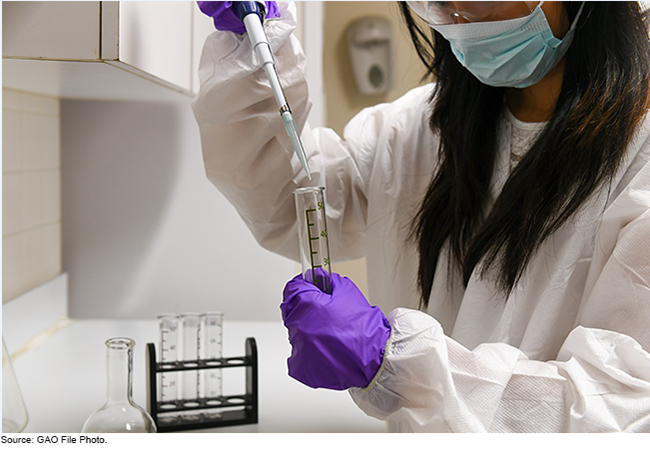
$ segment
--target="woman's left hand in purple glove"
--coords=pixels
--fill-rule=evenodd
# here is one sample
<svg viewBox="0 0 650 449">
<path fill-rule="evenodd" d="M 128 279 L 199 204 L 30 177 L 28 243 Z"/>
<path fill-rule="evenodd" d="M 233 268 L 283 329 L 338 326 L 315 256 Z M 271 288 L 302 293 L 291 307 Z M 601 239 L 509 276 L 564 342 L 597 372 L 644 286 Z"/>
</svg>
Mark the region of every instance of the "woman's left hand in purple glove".
<svg viewBox="0 0 650 449">
<path fill-rule="evenodd" d="M 242 34 L 246 32 L 246 28 L 242 22 L 237 16 L 232 7 L 233 2 L 229 1 L 197 1 L 199 8 L 203 13 L 212 18 L 216 29 L 223 31 L 230 31 L 238 34 Z M 280 14 L 276 1 L 265 1 L 266 19 L 275 18 L 279 18 Z"/>
<path fill-rule="evenodd" d="M 353 387 L 367 387 L 380 368 L 391 329 L 388 322 L 379 308 L 370 304 L 352 281 L 333 272 L 331 278 L 332 294 L 325 293 L 299 275 L 287 283 L 283 292 L 284 300 L 280 307 L 285 325 L 288 329 L 292 352 L 288 360 L 289 376 L 311 387 L 343 390 Z"/>
</svg>

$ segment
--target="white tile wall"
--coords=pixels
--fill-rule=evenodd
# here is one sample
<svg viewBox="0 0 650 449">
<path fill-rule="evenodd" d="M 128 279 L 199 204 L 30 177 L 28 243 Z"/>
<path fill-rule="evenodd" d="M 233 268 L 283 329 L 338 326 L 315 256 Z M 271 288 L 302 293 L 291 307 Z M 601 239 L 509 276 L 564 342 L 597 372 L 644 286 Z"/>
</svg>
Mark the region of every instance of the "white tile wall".
<svg viewBox="0 0 650 449">
<path fill-rule="evenodd" d="M 56 276 L 61 273 L 61 201 L 60 138 L 60 108 L 59 99 L 6 89 L 2 90 L 2 233 L 3 237 L 2 258 L 2 290 L 4 302 Z"/>
</svg>

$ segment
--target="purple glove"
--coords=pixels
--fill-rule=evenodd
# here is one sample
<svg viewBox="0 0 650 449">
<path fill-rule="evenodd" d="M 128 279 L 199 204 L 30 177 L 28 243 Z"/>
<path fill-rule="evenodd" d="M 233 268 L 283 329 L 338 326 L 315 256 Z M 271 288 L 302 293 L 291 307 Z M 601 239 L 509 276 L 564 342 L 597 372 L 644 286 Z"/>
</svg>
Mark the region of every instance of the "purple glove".
<svg viewBox="0 0 650 449">
<path fill-rule="evenodd" d="M 233 2 L 227 1 L 197 1 L 199 8 L 203 13 L 212 18 L 216 29 L 223 31 L 231 31 L 238 34 L 242 34 L 246 32 L 244 25 L 231 8 Z M 280 17 L 276 1 L 265 1 L 266 9 L 266 19 Z"/>
<path fill-rule="evenodd" d="M 353 387 L 367 387 L 379 369 L 383 359 L 385 346 L 389 338 L 391 330 L 388 322 L 379 308 L 370 304 L 352 281 L 333 272 L 331 277 L 332 295 L 324 293 L 312 284 L 302 279 L 302 275 L 297 276 L 287 283 L 283 292 L 284 300 L 280 307 L 292 347 L 292 353 L 288 360 L 289 376 L 313 388 L 326 388 L 336 390 L 343 390 Z"/>
</svg>

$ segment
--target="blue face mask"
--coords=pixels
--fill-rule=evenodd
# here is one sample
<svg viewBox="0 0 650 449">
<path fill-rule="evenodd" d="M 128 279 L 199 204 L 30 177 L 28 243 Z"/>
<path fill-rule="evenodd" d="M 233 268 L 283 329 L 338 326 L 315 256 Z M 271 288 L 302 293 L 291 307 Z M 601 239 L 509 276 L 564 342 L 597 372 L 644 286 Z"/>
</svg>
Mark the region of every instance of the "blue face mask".
<svg viewBox="0 0 650 449">
<path fill-rule="evenodd" d="M 558 39 L 554 36 L 541 8 L 542 1 L 529 16 L 510 20 L 444 25 L 431 25 L 434 29 L 442 34 L 450 43 L 452 51 L 461 64 L 465 67 L 483 83 L 492 86 L 523 88 L 536 84 L 552 69 L 567 51 L 573 39 L 576 24 L 584 6 L 583 3 L 570 28 L 562 40 Z"/>
</svg>

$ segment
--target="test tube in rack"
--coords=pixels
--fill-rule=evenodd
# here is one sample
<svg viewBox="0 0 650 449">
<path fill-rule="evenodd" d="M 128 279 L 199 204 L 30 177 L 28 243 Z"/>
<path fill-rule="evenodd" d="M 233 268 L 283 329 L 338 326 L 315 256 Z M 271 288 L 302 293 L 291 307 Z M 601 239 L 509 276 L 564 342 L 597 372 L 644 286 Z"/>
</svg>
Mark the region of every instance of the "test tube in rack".
<svg viewBox="0 0 650 449">
<path fill-rule="evenodd" d="M 178 316 L 174 314 L 163 314 L 158 316 L 160 345 L 159 360 L 163 367 L 169 368 L 174 367 L 178 360 L 179 338 L 179 323 Z M 161 404 L 161 411 L 175 409 L 178 396 L 178 372 L 158 372 L 159 382 L 158 399 Z M 177 418 L 173 416 L 166 416 L 161 418 L 166 421 L 172 422 Z"/>
<path fill-rule="evenodd" d="M 222 341 L 223 313 L 219 312 L 208 312 L 201 315 L 201 331 L 200 335 L 201 347 L 201 352 L 200 356 L 205 362 L 206 366 L 219 366 L 221 363 L 222 353 Z M 200 373 L 203 377 L 201 396 L 206 399 L 206 405 L 217 405 L 221 404 L 221 400 L 216 398 L 221 398 L 223 393 L 222 388 L 222 369 L 205 369 Z M 208 414 L 210 418 L 218 417 L 222 414 L 217 410 Z"/>
<path fill-rule="evenodd" d="M 180 315 L 182 342 L 182 355 L 183 365 L 190 368 L 194 367 L 198 367 L 198 355 L 200 320 L 200 315 L 196 313 L 187 313 Z M 197 407 L 199 404 L 198 399 L 201 379 L 196 370 L 185 370 L 181 372 L 181 389 L 183 402 L 185 407 Z M 182 412 L 182 419 L 185 420 L 199 419 L 199 415 L 195 415 L 191 412 Z"/>
</svg>

